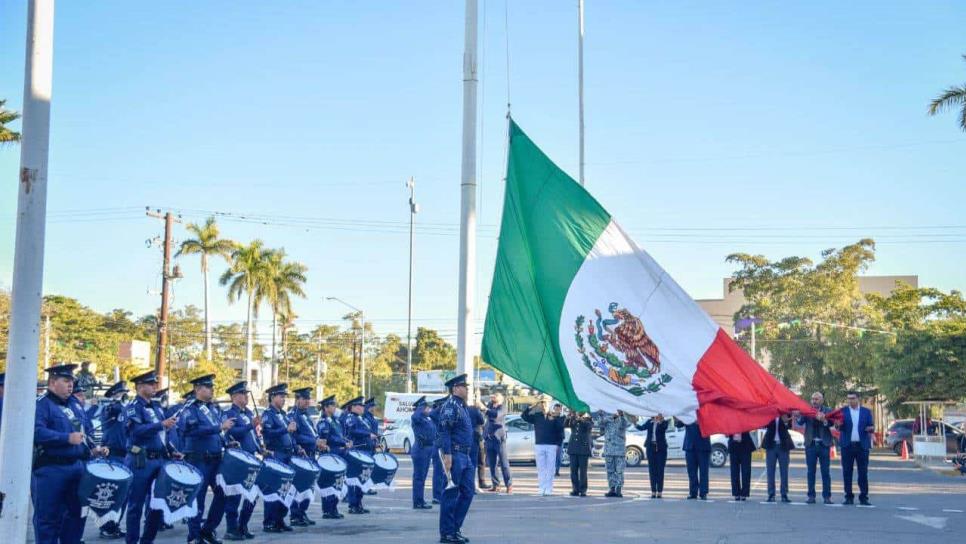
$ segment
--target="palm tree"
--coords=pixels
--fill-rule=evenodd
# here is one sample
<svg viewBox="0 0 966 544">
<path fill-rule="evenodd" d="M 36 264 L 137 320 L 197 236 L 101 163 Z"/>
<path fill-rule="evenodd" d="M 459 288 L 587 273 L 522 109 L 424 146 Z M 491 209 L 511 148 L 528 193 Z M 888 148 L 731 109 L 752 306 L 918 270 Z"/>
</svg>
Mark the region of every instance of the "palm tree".
<svg viewBox="0 0 966 544">
<path fill-rule="evenodd" d="M 930 103 L 928 113 L 932 116 L 951 108 L 959 108 L 959 122 L 961 130 L 966 131 L 966 85 L 949 87 L 939 96 Z M 963 59 L 966 60 L 966 55 L 963 55 Z"/>
<path fill-rule="evenodd" d="M 273 320 L 272 345 L 272 358 L 273 382 L 278 380 L 278 367 L 276 353 L 276 336 L 279 318 L 285 315 L 293 315 L 291 304 L 292 295 L 305 298 L 303 287 L 306 281 L 305 273 L 308 268 L 301 263 L 286 261 L 284 249 L 269 251 L 266 262 L 266 280 L 256 294 L 257 301 L 266 303 L 271 307 Z"/>
<path fill-rule="evenodd" d="M 208 361 L 212 361 L 212 340 L 209 298 L 209 257 L 221 257 L 230 263 L 233 250 L 237 247 L 236 243 L 230 240 L 220 238 L 219 230 L 213 217 L 208 217 L 203 227 L 193 223 L 187 224 L 187 229 L 195 238 L 183 241 L 175 255 L 176 258 L 186 255 L 200 255 L 204 286 L 205 338 L 205 349 Z"/>
<path fill-rule="evenodd" d="M 6 99 L 0 99 L 0 143 L 17 142 L 20 140 L 20 133 L 14 131 L 6 127 L 6 125 L 14 121 L 20 117 L 20 114 L 14 111 L 8 110 L 5 107 Z"/>
<path fill-rule="evenodd" d="M 246 246 L 237 246 L 232 253 L 230 267 L 222 275 L 219 280 L 220 285 L 228 285 L 228 299 L 232 304 L 247 295 L 246 340 L 246 358 L 243 370 L 243 380 L 249 380 L 252 360 L 253 336 L 253 316 L 257 316 L 258 308 L 258 299 L 257 294 L 260 289 L 264 289 L 267 277 L 266 273 L 269 251 L 264 248 L 261 240 L 254 240 Z"/>
</svg>

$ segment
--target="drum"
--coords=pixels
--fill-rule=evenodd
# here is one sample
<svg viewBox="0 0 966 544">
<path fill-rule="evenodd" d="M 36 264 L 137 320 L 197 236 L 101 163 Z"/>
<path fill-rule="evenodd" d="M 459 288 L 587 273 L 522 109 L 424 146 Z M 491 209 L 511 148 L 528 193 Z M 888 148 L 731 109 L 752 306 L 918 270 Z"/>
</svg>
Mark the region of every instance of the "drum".
<svg viewBox="0 0 966 544">
<path fill-rule="evenodd" d="M 170 461 L 161 466 L 151 489 L 150 509 L 162 511 L 165 523 L 173 524 L 183 519 L 193 517 L 197 514 L 197 508 L 196 499 L 203 481 L 203 474 L 193 466 L 183 461 Z"/>
<path fill-rule="evenodd" d="M 226 450 L 219 467 L 219 472 L 216 477 L 216 484 L 224 490 L 225 495 L 241 495 L 250 501 L 257 497 L 257 492 L 252 490 L 261 467 L 261 461 L 252 454 L 240 449 L 231 448 Z"/>
<path fill-rule="evenodd" d="M 108 522 L 116 522 L 120 520 L 121 514 L 133 481 L 133 472 L 123 464 L 115 461 L 104 459 L 98 459 L 86 463 L 78 488 L 78 494 L 82 507 L 86 507 L 92 513 L 95 524 L 99 527 Z"/>
<path fill-rule="evenodd" d="M 345 494 L 345 484 L 347 464 L 341 457 L 333 454 L 320 454 L 317 459 L 317 463 L 320 467 L 320 471 L 317 484 L 321 491 L 321 496 L 326 497 L 335 495 L 342 499 Z"/>
<path fill-rule="evenodd" d="M 347 464 L 346 477 L 346 482 L 349 486 L 358 487 L 367 492 L 372 487 L 371 476 L 374 465 L 374 458 L 362 451 L 356 450 L 346 450 L 345 460 Z"/>
<path fill-rule="evenodd" d="M 256 479 L 255 486 L 265 502 L 282 502 L 286 507 L 290 506 L 294 496 L 294 490 L 291 484 L 295 475 L 294 470 L 284 463 L 276 459 L 267 458 L 262 461 L 262 466 Z"/>
<path fill-rule="evenodd" d="M 318 477 L 321 470 L 313 459 L 306 457 L 292 457 L 289 464 L 295 473 L 292 484 L 296 492 L 295 500 L 300 501 L 314 498 Z"/>
<path fill-rule="evenodd" d="M 373 488 L 378 489 L 394 489 L 394 477 L 399 465 L 397 458 L 391 453 L 380 452 L 373 455 L 374 465 L 371 477 Z"/>
</svg>

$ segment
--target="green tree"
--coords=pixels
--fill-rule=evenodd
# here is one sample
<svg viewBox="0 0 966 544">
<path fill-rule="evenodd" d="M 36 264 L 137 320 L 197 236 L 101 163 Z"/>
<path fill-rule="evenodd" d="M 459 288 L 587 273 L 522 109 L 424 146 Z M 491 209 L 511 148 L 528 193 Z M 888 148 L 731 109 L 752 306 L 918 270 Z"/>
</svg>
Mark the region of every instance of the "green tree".
<svg viewBox="0 0 966 544">
<path fill-rule="evenodd" d="M 267 282 L 266 265 L 268 258 L 268 252 L 264 247 L 261 240 L 254 240 L 246 246 L 238 246 L 232 253 L 232 259 L 229 269 L 225 271 L 219 280 L 220 284 L 228 286 L 228 301 L 233 303 L 247 296 L 246 329 L 246 352 L 242 375 L 247 378 L 250 374 L 250 369 L 252 361 L 254 338 L 254 330 L 253 317 L 257 316 L 258 308 L 256 293 Z"/>
<path fill-rule="evenodd" d="M 0 99 L 0 144 L 20 141 L 20 133 L 12 130 L 7 125 L 20 118 L 20 113 L 5 108 L 6 100 L 4 99 Z"/>
<path fill-rule="evenodd" d="M 194 237 L 183 241 L 175 255 L 176 258 L 189 255 L 200 255 L 201 269 L 203 277 L 204 301 L 204 325 L 205 343 L 204 348 L 208 359 L 212 360 L 210 309 L 209 298 L 209 257 L 222 257 L 227 263 L 231 258 L 232 252 L 236 247 L 236 243 L 230 240 L 221 238 L 219 229 L 213 217 L 208 217 L 203 225 L 189 223 L 186 228 Z"/>
<path fill-rule="evenodd" d="M 930 103 L 928 110 L 929 115 L 933 116 L 950 109 L 958 109 L 959 119 L 959 123 L 961 130 L 966 131 L 966 85 L 952 86 L 944 91 Z M 966 55 L 963 55 L 963 59 L 966 60 Z"/>
<path fill-rule="evenodd" d="M 420 370 L 450 370 L 456 367 L 456 348 L 440 336 L 437 330 L 418 326 L 416 337 L 415 347 L 413 349 L 413 372 Z"/>
<path fill-rule="evenodd" d="M 273 381 L 278 381 L 278 364 L 276 350 L 276 336 L 280 316 L 294 317 L 291 296 L 306 297 L 303 288 L 306 281 L 305 274 L 308 268 L 300 263 L 285 260 L 286 255 L 284 249 L 267 250 L 264 269 L 264 281 L 259 284 L 256 290 L 256 306 L 261 302 L 267 303 L 272 311 L 272 343 L 271 348 Z"/>
</svg>

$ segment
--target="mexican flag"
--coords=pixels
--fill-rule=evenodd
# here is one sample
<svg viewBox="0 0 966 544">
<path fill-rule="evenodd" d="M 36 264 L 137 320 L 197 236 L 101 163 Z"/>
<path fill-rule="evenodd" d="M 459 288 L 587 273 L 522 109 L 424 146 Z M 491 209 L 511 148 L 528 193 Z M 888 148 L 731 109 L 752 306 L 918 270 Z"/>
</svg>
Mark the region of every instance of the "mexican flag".
<svg viewBox="0 0 966 544">
<path fill-rule="evenodd" d="M 482 344 L 482 357 L 488 364 L 576 409 L 615 411 L 644 416 L 660 413 L 689 423 L 698 420 L 704 434 L 740 432 L 763 426 L 779 414 L 797 409 L 809 415 L 814 411 L 743 351 L 645 251 L 639 248 L 589 192 L 555 165 L 512 120 L 509 129 L 508 169 L 500 237 Z"/>
</svg>

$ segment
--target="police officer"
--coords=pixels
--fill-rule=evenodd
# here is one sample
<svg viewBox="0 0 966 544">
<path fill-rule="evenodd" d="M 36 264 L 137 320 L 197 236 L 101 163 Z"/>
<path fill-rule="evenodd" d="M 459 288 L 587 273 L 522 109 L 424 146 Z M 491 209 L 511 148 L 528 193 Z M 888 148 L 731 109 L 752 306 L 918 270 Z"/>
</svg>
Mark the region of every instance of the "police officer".
<svg viewBox="0 0 966 544">
<path fill-rule="evenodd" d="M 498 461 L 501 468 L 503 481 L 507 494 L 512 493 L 512 479 L 507 454 L 505 420 L 507 413 L 507 408 L 504 402 L 504 396 L 500 393 L 495 393 L 491 398 L 486 408 L 485 415 L 487 420 L 484 430 L 484 435 L 486 459 L 489 466 L 492 486 L 490 490 L 494 492 L 498 491 L 498 480 L 496 468 Z"/>
<path fill-rule="evenodd" d="M 153 484 L 168 456 L 180 457 L 180 452 L 170 453 L 165 434 L 177 424 L 177 417 L 166 417 L 159 403 L 153 400 L 158 380 L 154 370 L 133 378 L 137 397 L 127 406 L 124 420 L 128 442 L 128 453 L 125 460 L 126 465 L 132 470 L 134 477 L 128 499 L 126 521 L 127 534 L 126 539 L 127 544 L 152 544 L 162 523 L 162 511 L 144 508 Z M 140 528 L 142 513 L 145 517 L 143 535 Z"/>
<path fill-rule="evenodd" d="M 165 407 L 167 388 L 156 392 L 155 399 L 164 411 L 165 417 L 171 417 L 173 414 L 180 413 L 185 406 L 195 401 L 195 397 L 193 389 L 185 393 L 182 397 L 181 402 Z M 183 430 L 184 418 L 180 418 L 178 424 L 166 432 L 168 442 L 176 451 L 183 451 L 183 446 L 182 436 Z"/>
<path fill-rule="evenodd" d="M 444 490 L 440 515 L 440 542 L 461 544 L 470 541 L 461 534 L 461 528 L 473 498 L 476 466 L 471 459 L 472 444 L 474 440 L 474 430 L 466 404 L 468 393 L 466 374 L 460 374 L 445 383 L 451 394 L 440 410 L 437 443 L 442 458 L 443 468 L 456 487 Z"/>
<path fill-rule="evenodd" d="M 372 454 L 376 446 L 380 444 L 380 427 L 378 418 L 374 415 L 372 411 L 376 404 L 375 397 L 371 397 L 364 402 L 364 412 L 363 417 L 369 426 L 375 437 L 372 442 L 373 444 L 373 449 L 368 453 Z M 371 489 L 364 494 L 368 495 L 377 495 L 377 491 Z"/>
<path fill-rule="evenodd" d="M 319 438 L 317 431 L 310 421 L 308 410 L 312 403 L 312 387 L 301 388 L 293 391 L 295 398 L 295 404 L 289 413 L 290 419 L 295 421 L 297 429 L 293 436 L 299 453 L 314 460 L 316 452 L 324 445 L 324 441 Z M 291 509 L 291 525 L 305 527 L 317 523 L 308 517 L 307 512 L 310 502 L 309 498 L 293 503 Z"/>
<path fill-rule="evenodd" d="M 294 452 L 295 444 L 293 436 L 297 429 L 297 424 L 289 418 L 284 409 L 285 402 L 287 395 L 287 384 L 283 383 L 274 386 L 266 390 L 269 401 L 269 407 L 264 413 L 262 420 L 262 432 L 266 449 L 272 452 L 274 458 L 283 463 L 288 464 Z M 270 503 L 266 503 L 264 509 L 263 528 L 264 532 L 278 533 L 294 530 L 283 521 L 288 510 L 281 501 L 275 501 Z"/>
<path fill-rule="evenodd" d="M 36 402 L 34 439 L 35 457 L 31 478 L 31 494 L 34 512 L 33 519 L 36 544 L 56 543 L 73 544 L 80 542 L 83 534 L 85 518 L 81 517 L 81 504 L 77 493 L 80 480 L 84 472 L 84 461 L 94 455 L 106 455 L 106 449 L 93 447 L 89 437 L 93 434 L 93 429 L 81 405 L 71 394 L 74 383 L 73 372 L 76 365 L 70 364 L 47 368 L 48 377 L 47 392 Z"/>
<path fill-rule="evenodd" d="M 414 404 L 414 409 L 411 419 L 411 428 L 413 432 L 415 443 L 411 445 L 410 453 L 413 465 L 412 488 L 413 509 L 432 509 L 432 506 L 425 502 L 424 494 L 425 482 L 435 449 L 434 445 L 436 437 L 436 427 L 429 415 L 431 408 L 426 402 L 426 398 L 422 395 Z"/>
<path fill-rule="evenodd" d="M 369 424 L 364 417 L 364 397 L 358 397 L 349 401 L 343 406 L 343 410 L 348 410 L 348 414 L 345 418 L 344 433 L 353 443 L 355 448 L 370 454 L 374 453 L 376 436 L 373 432 Z M 349 514 L 366 514 L 370 512 L 362 506 L 362 500 L 364 493 L 359 486 L 350 485 L 348 494 Z"/>
<path fill-rule="evenodd" d="M 125 401 L 128 390 L 124 381 L 115 384 L 106 391 L 102 402 L 101 421 L 103 445 L 109 449 L 108 458 L 123 464 L 127 451 L 127 438 L 124 422 L 126 409 Z M 119 522 L 109 521 L 100 528 L 101 537 L 110 539 L 123 537 L 125 533 L 119 528 Z M 124 511 L 122 507 L 121 515 L 123 519 Z"/>
<path fill-rule="evenodd" d="M 250 392 L 245 381 L 241 381 L 225 390 L 230 397 L 232 404 L 224 413 L 226 419 L 234 419 L 235 425 L 225 433 L 231 442 L 237 443 L 237 447 L 253 455 L 261 450 L 256 430 L 262 421 L 248 407 Z M 252 515 L 255 503 L 246 499 L 242 503 L 242 494 L 226 496 L 225 501 L 225 516 L 227 529 L 224 539 L 236 541 L 255 538 L 248 528 L 248 523 Z"/>
<path fill-rule="evenodd" d="M 442 459 L 434 442 L 433 446 L 432 461 L 433 472 L 432 483 L 432 504 L 441 504 L 443 490 L 446 485 L 446 477 L 443 470 Z M 443 397 L 433 401 L 429 416 L 434 425 L 437 435 L 439 430 L 439 413 L 442 406 L 449 397 Z"/>
<path fill-rule="evenodd" d="M 221 432 L 233 428 L 235 421 L 230 418 L 224 418 L 219 408 L 213 402 L 214 375 L 210 374 L 191 380 L 195 395 L 196 401 L 186 408 L 183 415 L 184 422 L 182 438 L 186 460 L 201 472 L 203 479 L 197 498 L 198 510 L 197 515 L 188 521 L 188 543 L 204 542 L 208 544 L 220 544 L 215 532 L 224 514 L 225 498 L 223 490 L 215 483 L 223 453 L 224 444 Z M 213 490 L 213 498 L 203 525 L 206 495 L 209 487 Z"/>
<path fill-rule="evenodd" d="M 324 451 L 344 458 L 346 449 L 352 447 L 352 442 L 345 439 L 341 426 L 334 416 L 336 405 L 335 396 L 330 396 L 319 402 L 322 412 L 317 427 L 318 437 L 325 442 Z M 332 495 L 322 498 L 323 519 L 341 519 L 345 516 L 338 512 L 337 506 L 339 501 L 339 495 Z"/>
</svg>

